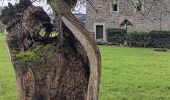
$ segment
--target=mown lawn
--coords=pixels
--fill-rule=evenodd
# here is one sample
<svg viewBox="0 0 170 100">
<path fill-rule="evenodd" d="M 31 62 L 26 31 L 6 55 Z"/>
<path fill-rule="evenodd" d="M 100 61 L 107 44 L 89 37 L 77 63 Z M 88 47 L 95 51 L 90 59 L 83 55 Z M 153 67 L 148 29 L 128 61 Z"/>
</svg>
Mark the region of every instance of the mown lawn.
<svg viewBox="0 0 170 100">
<path fill-rule="evenodd" d="M 151 50 L 153 49 L 135 48 L 118 47 L 108 46 L 99 46 L 101 51 L 102 57 L 102 73 L 101 77 L 100 94 L 100 100 L 170 100 L 170 51 L 166 52 L 155 52 Z M 0 34 L 0 100 L 17 100 L 16 86 L 15 79 L 15 75 L 9 59 L 8 53 L 6 47 L 4 43 L 4 38 L 5 37 Z"/>
<path fill-rule="evenodd" d="M 7 49 L 6 50 L 6 45 L 4 40 L 5 38 L 2 34 L 1 32 L 0 34 L 0 100 L 17 100 L 16 84 L 15 78 L 15 74 L 11 64 Z"/>
<path fill-rule="evenodd" d="M 100 46 L 100 48 L 102 56 L 102 62 L 103 62 L 101 79 L 100 92 L 100 100 L 170 100 L 170 51 L 166 52 L 156 52 L 151 49 L 137 48 L 114 47 L 108 46 Z"/>
</svg>

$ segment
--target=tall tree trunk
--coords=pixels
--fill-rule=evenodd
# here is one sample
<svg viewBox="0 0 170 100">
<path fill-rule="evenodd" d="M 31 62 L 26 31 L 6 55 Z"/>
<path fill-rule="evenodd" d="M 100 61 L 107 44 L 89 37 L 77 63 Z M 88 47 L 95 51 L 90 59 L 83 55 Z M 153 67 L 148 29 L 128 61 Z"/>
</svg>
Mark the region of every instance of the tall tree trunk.
<svg viewBox="0 0 170 100">
<path fill-rule="evenodd" d="M 94 41 L 90 37 L 89 33 L 79 22 L 74 16 L 71 12 L 71 8 L 75 5 L 76 1 L 74 0 L 48 0 L 49 3 L 53 9 L 56 19 L 57 28 L 60 34 L 54 37 L 50 37 L 50 34 L 52 27 L 49 16 L 45 13 L 41 7 L 33 6 L 29 0 L 20 0 L 20 3 L 14 6 L 10 5 L 3 10 L 1 16 L 1 20 L 3 24 L 7 25 L 7 32 L 8 32 L 6 40 L 8 45 L 11 56 L 11 60 L 13 64 L 16 74 L 17 84 L 19 95 L 19 100 L 98 100 L 99 85 L 100 75 L 100 54 L 98 49 Z M 40 29 L 45 28 L 46 32 L 44 36 L 40 36 Z"/>
</svg>

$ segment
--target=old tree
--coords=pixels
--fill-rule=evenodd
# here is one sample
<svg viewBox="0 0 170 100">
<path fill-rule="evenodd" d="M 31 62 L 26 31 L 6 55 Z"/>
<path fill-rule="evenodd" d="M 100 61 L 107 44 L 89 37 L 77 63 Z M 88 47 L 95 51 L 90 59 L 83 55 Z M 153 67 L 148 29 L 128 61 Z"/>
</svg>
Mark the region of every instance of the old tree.
<svg viewBox="0 0 170 100">
<path fill-rule="evenodd" d="M 52 7 L 56 22 L 59 35 L 50 38 L 50 34 L 52 29 L 52 25 L 49 17 L 43 9 L 42 7 L 38 7 L 34 6 L 30 0 L 21 0 L 18 4 L 14 5 L 8 4 L 8 7 L 5 7 L 0 17 L 3 24 L 7 26 L 6 29 L 7 30 L 6 37 L 7 46 L 8 46 L 11 58 L 16 75 L 17 85 L 19 97 L 19 100 L 97 100 L 98 98 L 99 85 L 100 75 L 100 54 L 98 49 L 96 46 L 94 41 L 90 38 L 89 33 L 79 22 L 74 16 L 71 12 L 71 10 L 75 4 L 76 4 L 77 0 L 48 0 L 48 2 Z M 40 35 L 40 30 L 45 28 L 45 35 Z"/>
</svg>

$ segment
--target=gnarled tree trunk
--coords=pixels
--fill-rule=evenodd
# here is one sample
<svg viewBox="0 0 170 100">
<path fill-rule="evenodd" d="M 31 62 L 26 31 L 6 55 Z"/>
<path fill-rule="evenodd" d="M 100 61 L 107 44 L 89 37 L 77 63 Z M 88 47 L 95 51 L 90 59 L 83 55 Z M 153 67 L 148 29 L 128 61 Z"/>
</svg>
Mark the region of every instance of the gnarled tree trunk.
<svg viewBox="0 0 170 100">
<path fill-rule="evenodd" d="M 74 16 L 71 12 L 71 8 L 76 4 L 76 0 L 48 0 L 49 3 L 53 9 L 56 19 L 57 28 L 59 33 L 56 37 L 50 37 L 50 33 L 52 29 L 49 16 L 45 13 L 41 7 L 33 6 L 29 0 L 20 0 L 20 3 L 13 6 L 9 4 L 2 12 L 1 16 L 1 20 L 3 24 L 7 25 L 7 32 L 8 32 L 6 40 L 8 45 L 11 56 L 11 60 L 13 64 L 16 74 L 17 84 L 19 95 L 19 100 L 98 100 L 99 85 L 100 75 L 100 54 L 98 49 L 94 41 L 90 37 L 89 33 L 79 22 Z M 46 32 L 44 36 L 40 36 L 40 29 L 45 28 Z"/>
</svg>

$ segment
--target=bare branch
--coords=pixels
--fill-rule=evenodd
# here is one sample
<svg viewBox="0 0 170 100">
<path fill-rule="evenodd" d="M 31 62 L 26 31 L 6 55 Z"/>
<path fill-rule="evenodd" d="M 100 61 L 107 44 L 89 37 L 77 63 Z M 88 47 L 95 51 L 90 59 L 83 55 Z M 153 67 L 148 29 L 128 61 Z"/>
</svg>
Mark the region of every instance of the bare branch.
<svg viewBox="0 0 170 100">
<path fill-rule="evenodd" d="M 92 1 L 86 0 L 95 11 L 97 14 L 98 12 L 98 11 L 93 4 L 95 3 L 92 4 Z"/>
</svg>

